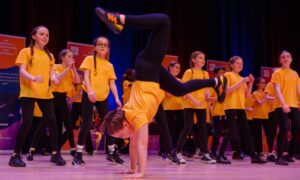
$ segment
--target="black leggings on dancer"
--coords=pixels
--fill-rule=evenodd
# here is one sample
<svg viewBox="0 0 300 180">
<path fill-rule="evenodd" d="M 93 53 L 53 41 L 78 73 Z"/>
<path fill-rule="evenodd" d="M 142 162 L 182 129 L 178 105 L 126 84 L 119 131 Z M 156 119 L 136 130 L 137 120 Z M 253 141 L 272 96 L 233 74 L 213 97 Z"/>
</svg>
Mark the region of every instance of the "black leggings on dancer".
<svg viewBox="0 0 300 180">
<path fill-rule="evenodd" d="M 168 16 L 163 14 L 148 14 L 146 15 L 126 15 L 125 25 L 128 26 L 135 27 L 139 29 L 151 29 L 152 31 L 148 39 L 147 43 L 145 47 L 138 55 L 136 59 L 135 64 L 136 80 L 156 82 L 160 84 L 161 89 L 170 93 L 176 96 L 181 96 L 193 91 L 206 87 L 213 87 L 217 84 L 214 79 L 202 80 L 192 80 L 185 83 L 181 83 L 175 78 L 161 65 L 164 57 L 167 51 L 169 38 L 170 28 L 170 21 Z"/>
<path fill-rule="evenodd" d="M 19 154 L 26 139 L 26 138 L 31 126 L 33 117 L 34 107 L 35 102 L 37 102 L 40 108 L 44 118 L 42 118 L 42 120 L 41 124 L 44 124 L 48 126 L 49 130 L 49 135 L 52 151 L 56 151 L 58 150 L 57 127 L 55 115 L 54 111 L 54 107 L 52 99 L 42 99 L 28 98 L 24 97 L 20 99 L 20 101 L 22 112 L 22 122 L 16 138 L 16 144 L 14 149 L 14 153 Z M 43 126 L 41 125 L 40 125 L 39 129 Z M 43 133 L 44 131 L 46 129 L 43 129 Z"/>
<path fill-rule="evenodd" d="M 82 97 L 82 116 L 83 120 L 81 126 L 78 137 L 78 142 L 77 146 L 83 146 L 86 141 L 87 137 L 90 136 L 90 130 L 92 126 L 93 108 L 94 104 L 99 114 L 99 117 L 103 120 L 104 117 L 109 111 L 107 100 L 101 101 L 97 101 L 94 103 L 90 102 L 90 101 L 86 92 L 83 92 Z M 114 145 L 116 140 L 117 139 L 113 137 L 108 135 L 106 137 L 106 143 L 109 147 L 109 145 Z"/>
</svg>

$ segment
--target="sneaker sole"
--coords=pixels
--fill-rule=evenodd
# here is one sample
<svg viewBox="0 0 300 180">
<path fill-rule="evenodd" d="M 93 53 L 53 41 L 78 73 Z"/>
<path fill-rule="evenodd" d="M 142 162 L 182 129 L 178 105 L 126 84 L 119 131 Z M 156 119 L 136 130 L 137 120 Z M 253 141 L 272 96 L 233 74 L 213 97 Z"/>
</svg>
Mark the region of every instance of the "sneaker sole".
<svg viewBox="0 0 300 180">
<path fill-rule="evenodd" d="M 116 34 L 121 34 L 121 31 L 118 31 L 111 26 L 111 25 L 107 20 L 105 16 L 105 10 L 99 7 L 98 6 L 95 10 L 95 12 L 98 18 L 104 23 L 105 23 L 108 28 Z"/>
</svg>

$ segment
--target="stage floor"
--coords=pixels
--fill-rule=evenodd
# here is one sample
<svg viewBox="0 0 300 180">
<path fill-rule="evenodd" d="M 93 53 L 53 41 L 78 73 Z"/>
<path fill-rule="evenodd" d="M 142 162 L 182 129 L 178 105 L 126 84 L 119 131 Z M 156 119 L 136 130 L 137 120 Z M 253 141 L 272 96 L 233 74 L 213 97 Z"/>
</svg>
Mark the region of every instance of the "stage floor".
<svg viewBox="0 0 300 180">
<path fill-rule="evenodd" d="M 273 163 L 268 163 L 264 165 L 251 165 L 249 159 L 242 161 L 232 161 L 232 165 L 209 164 L 205 164 L 198 159 L 187 159 L 188 161 L 186 165 L 173 165 L 163 160 L 158 155 L 150 155 L 148 162 L 147 172 L 145 179 L 157 180 L 160 179 L 218 179 L 222 180 L 243 179 L 259 180 L 257 179 L 268 180 L 300 180 L 300 160 L 287 166 L 278 166 Z M 108 163 L 105 159 L 105 154 L 98 154 L 91 156 L 85 155 L 86 166 L 80 167 L 75 167 L 71 165 L 72 157 L 65 153 L 63 157 L 67 160 L 67 165 L 63 167 L 59 167 L 55 166 L 49 162 L 50 156 L 35 155 L 35 161 L 27 162 L 27 168 L 13 168 L 8 166 L 9 155 L 0 155 L 0 177 L 4 180 L 12 179 L 17 180 L 31 180 L 35 179 L 50 180 L 70 179 L 75 180 L 104 179 L 122 179 L 123 176 L 119 174 L 129 169 L 129 158 L 126 154 L 121 156 L 126 161 L 125 165 L 113 165 Z"/>
</svg>

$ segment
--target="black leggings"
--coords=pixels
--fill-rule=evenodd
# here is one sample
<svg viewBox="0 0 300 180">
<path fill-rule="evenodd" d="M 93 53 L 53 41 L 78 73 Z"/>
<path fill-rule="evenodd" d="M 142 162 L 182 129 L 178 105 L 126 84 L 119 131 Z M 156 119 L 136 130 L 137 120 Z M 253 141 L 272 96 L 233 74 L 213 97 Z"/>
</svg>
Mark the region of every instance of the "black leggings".
<svg viewBox="0 0 300 180">
<path fill-rule="evenodd" d="M 63 93 L 53 92 L 54 98 L 54 104 L 56 117 L 57 121 L 58 129 L 58 137 L 60 148 L 62 147 L 63 143 L 62 134 L 63 124 L 64 124 L 68 140 L 71 148 L 75 148 L 75 144 L 74 139 L 72 124 L 71 122 L 70 115 L 66 98 L 66 93 Z"/>
<path fill-rule="evenodd" d="M 263 128 L 266 136 L 268 146 L 270 147 L 269 142 L 270 144 L 270 133 L 268 124 L 268 120 L 266 119 L 253 119 L 251 125 L 252 126 L 251 129 L 254 142 L 255 150 L 257 154 L 260 154 L 262 152 L 263 148 L 262 130 Z M 269 152 L 271 152 L 273 151 L 269 149 Z"/>
<path fill-rule="evenodd" d="M 99 114 L 99 118 L 100 117 L 102 121 L 104 117 L 109 111 L 107 100 L 101 101 L 96 101 L 96 103 L 93 103 L 89 101 L 87 93 L 84 91 L 82 95 L 82 114 L 83 122 L 82 120 L 81 126 L 78 137 L 78 145 L 82 145 L 83 146 L 86 141 L 86 140 L 89 135 L 92 124 L 93 110 L 93 106 L 95 106 Z M 106 135 L 106 143 L 107 145 L 111 145 L 115 144 L 116 138 L 112 137 L 113 136 Z"/>
<path fill-rule="evenodd" d="M 167 110 L 163 111 L 165 112 L 169 128 L 173 144 L 172 149 L 174 149 L 178 142 L 179 136 L 183 129 L 184 125 L 184 119 L 183 114 L 184 114 L 183 110 Z"/>
<path fill-rule="evenodd" d="M 275 110 L 272 112 L 270 112 L 268 118 L 269 116 L 268 125 L 269 129 L 269 133 L 268 148 L 269 152 L 272 152 L 273 150 L 275 138 L 277 134 L 278 122 L 278 118 Z"/>
<path fill-rule="evenodd" d="M 300 147 L 300 112 L 298 108 L 291 108 L 291 112 L 287 113 L 284 113 L 282 109 L 283 108 L 276 108 L 276 112 L 278 119 L 279 131 L 277 139 L 277 151 L 278 157 L 282 157 L 283 156 L 284 146 L 285 145 L 287 140 L 288 126 L 288 122 L 289 118 L 291 120 L 292 130 L 293 142 L 295 145 L 294 150 L 297 152 L 299 152 Z"/>
<path fill-rule="evenodd" d="M 251 158 L 255 158 L 255 153 L 252 135 L 247 121 L 246 114 L 244 109 L 228 109 L 230 110 L 225 110 L 226 118 L 227 116 L 226 123 L 227 121 L 228 132 L 229 138 L 234 145 L 236 146 L 234 150 L 240 151 L 240 136 L 238 128 L 238 125 L 240 125 L 242 136 L 244 136 L 246 141 L 247 147 L 249 151 Z M 224 154 L 225 151 L 227 147 L 227 145 L 223 145 L 220 150 L 220 154 Z"/>
<path fill-rule="evenodd" d="M 20 99 L 20 103 L 22 112 L 22 116 L 21 125 L 18 132 L 16 139 L 16 144 L 14 150 L 15 153 L 19 154 L 29 132 L 32 122 L 34 110 L 34 105 L 36 101 L 38 105 L 39 106 L 44 118 L 42 118 L 42 120 L 41 124 L 44 124 L 48 126 L 49 130 L 49 135 L 52 151 L 56 151 L 58 150 L 57 133 L 57 127 L 55 115 L 53 102 L 52 99 L 40 99 L 23 97 L 21 98 Z M 44 132 L 45 128 L 40 125 L 37 131 L 42 128 Z"/>
<path fill-rule="evenodd" d="M 215 87 L 215 79 L 201 80 L 192 80 L 185 83 L 181 83 L 175 78 L 161 65 L 164 57 L 167 51 L 169 39 L 170 29 L 170 20 L 168 16 L 163 14 L 149 14 L 147 15 L 126 15 L 125 25 L 142 29 L 148 29 L 152 30 L 145 47 L 138 55 L 135 61 L 135 66 L 136 80 L 158 82 L 161 89 L 170 93 L 176 96 L 182 96 L 190 92 L 206 87 Z"/>
<path fill-rule="evenodd" d="M 172 148 L 172 140 L 170 134 L 170 132 L 166 116 L 162 106 L 162 104 L 160 104 L 158 108 L 157 112 L 155 116 L 155 118 L 158 124 L 158 128 L 160 133 L 161 147 L 160 146 L 161 152 L 164 152 L 168 154 L 171 154 Z"/>
<path fill-rule="evenodd" d="M 71 122 L 73 130 L 76 128 L 76 123 L 78 119 L 81 115 L 82 118 L 82 112 L 81 103 L 77 102 L 73 102 L 72 104 L 70 118 L 71 118 Z M 92 142 L 91 133 L 89 132 L 87 136 L 87 138 L 85 144 L 85 150 L 88 152 L 92 152 L 94 150 Z M 61 143 L 60 145 L 63 146 L 63 144 L 67 141 L 68 135 L 66 131 L 62 134 Z"/>
<path fill-rule="evenodd" d="M 227 146 L 227 145 L 229 142 L 228 130 L 227 126 L 227 122 L 225 118 L 225 116 L 214 116 L 212 117 L 213 123 L 213 137 L 211 151 L 215 155 L 218 148 L 220 139 L 222 132 L 222 125 L 226 128 L 226 132 L 225 130 L 223 140 L 220 148 L 221 150 L 223 146 Z M 225 154 L 221 154 L 219 155 L 223 155 Z"/>
<path fill-rule="evenodd" d="M 196 139 L 197 140 L 196 145 L 198 147 L 199 147 L 202 153 L 206 153 L 208 152 L 207 147 L 207 143 L 208 139 L 207 135 L 206 118 L 206 109 L 197 109 L 187 108 L 185 109 L 184 110 L 184 127 L 178 139 L 178 142 L 176 148 L 176 152 L 181 152 L 184 145 L 185 144 L 187 135 L 192 131 L 194 119 L 194 114 L 196 114 L 197 118 L 197 125 L 198 131 Z"/>
</svg>

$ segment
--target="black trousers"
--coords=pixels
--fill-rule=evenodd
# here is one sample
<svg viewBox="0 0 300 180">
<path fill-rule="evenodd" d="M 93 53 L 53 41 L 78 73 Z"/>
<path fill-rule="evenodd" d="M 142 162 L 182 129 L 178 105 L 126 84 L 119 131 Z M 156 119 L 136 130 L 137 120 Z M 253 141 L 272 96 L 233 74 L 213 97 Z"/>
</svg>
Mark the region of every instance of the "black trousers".
<svg viewBox="0 0 300 180">
<path fill-rule="evenodd" d="M 240 151 L 240 136 L 238 126 L 240 125 L 242 136 L 244 136 L 249 153 L 252 158 L 254 158 L 256 154 L 255 153 L 253 140 L 249 126 L 247 121 L 246 114 L 245 110 L 241 109 L 228 109 L 230 110 L 225 110 L 226 117 L 227 117 L 226 121 L 227 121 L 228 132 L 229 138 L 231 141 L 235 146 L 235 150 Z M 220 153 L 224 153 L 227 147 L 227 145 L 221 146 Z"/>
<path fill-rule="evenodd" d="M 185 144 L 187 135 L 192 131 L 194 119 L 194 114 L 196 114 L 198 120 L 197 125 L 198 131 L 196 139 L 196 146 L 200 148 L 201 152 L 206 153 L 208 152 L 207 145 L 208 138 L 207 136 L 206 117 L 206 109 L 197 109 L 188 108 L 184 109 L 184 127 L 178 139 L 178 142 L 176 148 L 176 152 L 181 152 L 184 145 Z"/>
<path fill-rule="evenodd" d="M 225 129 L 226 129 L 223 135 L 223 139 L 220 150 L 221 148 L 222 150 L 222 146 L 224 146 L 228 144 L 229 142 L 229 137 L 227 127 L 227 122 L 225 116 L 214 116 L 212 117 L 213 125 L 213 135 L 211 151 L 212 153 L 217 154 L 216 152 L 218 149 L 220 138 L 222 134 L 222 126 L 224 130 Z M 220 154 L 223 155 L 225 154 Z"/>
<path fill-rule="evenodd" d="M 104 116 L 109 112 L 109 108 L 108 105 L 107 100 L 101 101 L 96 101 L 96 103 L 93 103 L 89 101 L 88 96 L 86 92 L 83 92 L 82 97 L 82 115 L 83 121 L 82 121 L 78 137 L 78 145 L 84 145 L 88 136 L 90 136 L 90 130 L 92 125 L 93 107 L 94 106 L 95 106 L 99 114 L 99 116 L 103 121 Z M 106 145 L 111 145 L 115 144 L 116 138 L 113 137 L 109 135 L 106 135 Z"/>
<path fill-rule="evenodd" d="M 50 143 L 51 145 L 52 151 L 56 151 L 58 150 L 57 127 L 55 115 L 53 102 L 52 99 L 40 99 L 23 97 L 19 99 L 21 100 L 20 101 L 22 113 L 21 125 L 18 132 L 16 139 L 16 144 L 14 150 L 15 153 L 19 154 L 21 153 L 21 149 L 25 141 L 29 131 L 31 127 L 33 117 L 34 109 L 34 105 L 36 101 L 40 108 L 44 118 L 42 118 L 42 120 L 41 124 L 45 124 L 48 128 L 49 132 Z M 45 127 L 43 127 L 43 125 L 40 125 L 37 131 L 45 131 Z M 34 134 L 35 138 L 38 135 Z"/>
<path fill-rule="evenodd" d="M 284 146 L 285 145 L 287 140 L 288 126 L 288 122 L 289 118 L 291 120 L 292 132 L 293 142 L 295 146 L 294 147 L 294 151 L 299 152 L 300 148 L 300 112 L 298 108 L 291 108 L 291 112 L 287 113 L 284 113 L 282 109 L 283 108 L 276 108 L 276 112 L 278 119 L 279 131 L 277 139 L 277 153 L 279 157 L 283 156 Z"/>
<path fill-rule="evenodd" d="M 183 112 L 184 114 L 183 110 L 167 110 L 163 111 L 165 112 L 169 128 L 173 144 L 172 149 L 175 149 L 178 142 L 179 136 L 183 129 L 184 125 L 184 121 Z"/>
<path fill-rule="evenodd" d="M 252 122 L 251 128 L 252 134 L 254 141 L 255 150 L 257 154 L 260 154 L 262 152 L 263 148 L 262 130 L 264 130 L 266 136 L 267 142 L 267 144 L 269 144 L 271 140 L 270 139 L 270 131 L 269 126 L 268 119 L 253 119 Z M 270 145 L 269 146 L 270 148 Z M 271 151 L 272 153 L 272 150 Z"/>
</svg>

